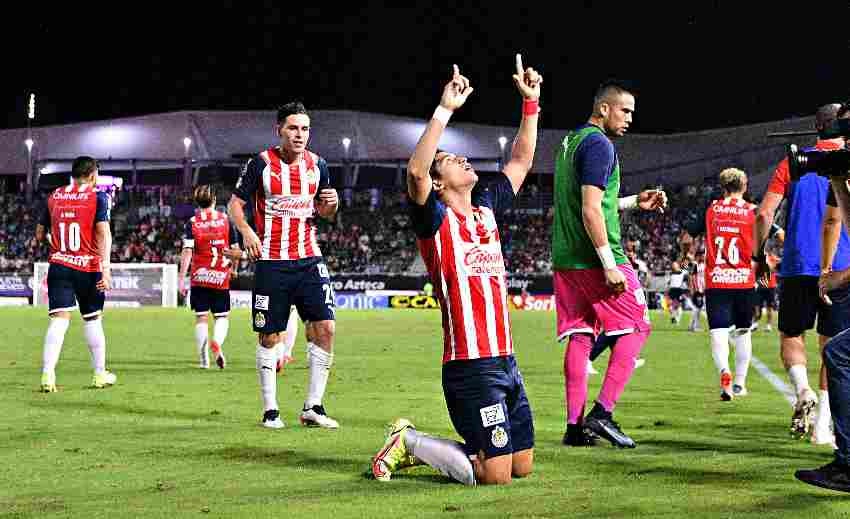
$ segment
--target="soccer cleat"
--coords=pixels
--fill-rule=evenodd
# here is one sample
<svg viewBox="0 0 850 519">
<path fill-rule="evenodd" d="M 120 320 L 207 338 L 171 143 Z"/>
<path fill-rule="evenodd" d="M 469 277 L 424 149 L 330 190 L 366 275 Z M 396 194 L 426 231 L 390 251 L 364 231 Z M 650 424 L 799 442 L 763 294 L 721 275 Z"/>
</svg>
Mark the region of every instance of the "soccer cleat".
<svg viewBox="0 0 850 519">
<path fill-rule="evenodd" d="M 284 423 L 281 419 L 279 415 L 279 411 L 275 409 L 265 411 L 262 421 L 262 426 L 267 428 L 276 429 L 280 429 L 285 427 Z"/>
<path fill-rule="evenodd" d="M 835 449 L 837 448 L 835 441 L 835 436 L 832 429 L 832 422 L 831 415 L 820 405 L 814 423 L 811 438 L 811 443 L 817 445 L 831 445 Z M 820 404 L 824 404 L 825 400 L 821 399 Z"/>
<path fill-rule="evenodd" d="M 315 405 L 310 408 L 303 409 L 300 417 L 300 421 L 302 425 L 310 427 L 320 427 L 332 429 L 337 429 L 339 426 L 338 422 L 327 416 L 324 407 L 321 405 Z"/>
<path fill-rule="evenodd" d="M 408 420 L 403 418 L 399 418 L 389 426 L 386 439 L 382 447 L 372 459 L 371 466 L 371 473 L 375 480 L 382 481 L 389 481 L 393 472 L 403 468 L 417 464 L 415 457 L 408 452 L 404 440 L 404 434 L 407 429 L 415 429 L 412 423 Z"/>
<path fill-rule="evenodd" d="M 727 371 L 722 371 L 720 379 L 720 384 L 721 390 L 720 397 L 722 401 L 731 401 L 733 398 L 732 377 L 731 373 Z"/>
<path fill-rule="evenodd" d="M 588 360 L 587 364 L 586 369 L 587 374 L 591 375 L 595 375 L 600 373 L 595 369 L 593 365 L 592 361 Z"/>
<path fill-rule="evenodd" d="M 646 359 L 638 358 L 636 360 L 635 358 L 634 365 L 635 369 L 639 368 L 645 365 L 646 361 L 644 360 Z"/>
<path fill-rule="evenodd" d="M 811 439 L 811 443 L 815 445 L 830 445 L 833 449 L 837 449 L 835 441 L 835 436 L 829 427 L 815 426 L 812 432 Z"/>
<path fill-rule="evenodd" d="M 226 360 L 222 350 L 219 344 L 214 341 L 210 341 L 210 350 L 214 355 L 216 364 L 220 369 L 224 369 L 226 365 Z"/>
<path fill-rule="evenodd" d="M 44 393 L 50 393 L 57 392 L 55 372 L 42 372 L 40 391 Z"/>
<path fill-rule="evenodd" d="M 620 448 L 636 448 L 635 442 L 621 430 L 618 423 L 611 418 L 597 417 L 589 415 L 585 420 L 584 426 L 587 431 L 607 440 L 614 446 Z"/>
<path fill-rule="evenodd" d="M 735 397 L 739 397 L 746 396 L 748 395 L 748 391 L 745 386 L 737 384 L 733 384 L 732 388 L 732 392 Z"/>
<path fill-rule="evenodd" d="M 819 468 L 808 470 L 799 470 L 794 473 L 795 478 L 805 483 L 823 488 L 845 492 L 850 492 L 850 467 L 834 461 Z"/>
<path fill-rule="evenodd" d="M 100 374 L 94 374 L 92 381 L 92 387 L 95 388 L 100 389 L 114 385 L 116 383 L 117 379 L 116 375 L 111 372 L 107 370 Z"/>
<path fill-rule="evenodd" d="M 817 398 L 814 392 L 810 389 L 806 388 L 798 395 L 797 403 L 795 405 L 791 421 L 790 431 L 792 436 L 798 439 L 802 439 L 811 432 L 814 415 L 817 404 Z"/>
<path fill-rule="evenodd" d="M 597 445 L 597 441 L 599 436 L 579 424 L 568 424 L 567 429 L 562 440 L 562 443 L 567 446 L 581 446 L 588 447 Z"/>
</svg>

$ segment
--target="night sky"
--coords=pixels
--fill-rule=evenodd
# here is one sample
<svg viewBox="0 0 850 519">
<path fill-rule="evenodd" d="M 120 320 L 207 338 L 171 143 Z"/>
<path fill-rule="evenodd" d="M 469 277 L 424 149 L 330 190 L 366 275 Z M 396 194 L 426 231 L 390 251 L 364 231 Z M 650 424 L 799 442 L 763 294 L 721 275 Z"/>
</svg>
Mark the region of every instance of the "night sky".
<svg viewBox="0 0 850 519">
<path fill-rule="evenodd" d="M 558 2 L 562 7 L 536 7 L 534 2 L 456 8 L 363 6 L 335 8 L 317 1 L 293 8 L 289 2 L 214 10 L 206 2 L 191 10 L 114 2 L 106 11 L 52 10 L 39 3 L 34 13 L 5 17 L 7 29 L 1 36 L 5 71 L 0 87 L 0 128 L 26 126 L 26 94 L 33 90 L 38 97 L 36 126 L 190 109 L 268 109 L 291 99 L 302 99 L 311 109 L 350 109 L 420 117 L 431 114 L 454 62 L 477 89 L 456 120 L 489 124 L 516 125 L 519 115 L 519 101 L 510 78 L 515 51 L 544 75 L 542 125 L 565 129 L 587 118 L 595 85 L 610 76 L 632 81 L 638 93 L 633 133 L 666 133 L 728 126 L 811 114 L 819 104 L 850 98 L 850 39 L 848 2 L 809 2 L 820 9 L 814 16 L 778 7 L 779 3 L 757 3 L 772 10 L 753 14 L 752 2 L 732 2 L 629 3 L 601 2 Z"/>
</svg>

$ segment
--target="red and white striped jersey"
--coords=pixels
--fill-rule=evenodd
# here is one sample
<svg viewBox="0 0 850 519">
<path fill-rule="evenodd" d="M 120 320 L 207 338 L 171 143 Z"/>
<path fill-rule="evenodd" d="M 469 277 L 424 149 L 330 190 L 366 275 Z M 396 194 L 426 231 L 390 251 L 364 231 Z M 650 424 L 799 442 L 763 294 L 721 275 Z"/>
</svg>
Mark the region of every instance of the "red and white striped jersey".
<svg viewBox="0 0 850 519">
<path fill-rule="evenodd" d="M 418 238 L 419 249 L 435 287 L 435 292 L 441 304 L 444 341 L 443 362 L 513 355 L 513 346 L 507 300 L 506 271 L 497 224 L 493 210 L 482 204 L 474 208 L 473 217 L 468 218 L 446 206 L 432 192 L 426 204 L 418 209 L 418 220 L 428 220 L 427 224 L 416 223 Z"/>
<path fill-rule="evenodd" d="M 314 200 L 321 189 L 329 187 L 329 172 L 324 159 L 309 151 L 305 151 L 300 160 L 292 164 L 283 163 L 279 148 L 270 148 L 249 161 L 236 187 L 235 195 L 245 201 L 253 200 L 254 228 L 262 244 L 261 260 L 299 260 L 322 255 L 317 242 L 315 225 L 313 221 L 315 214 Z"/>
<path fill-rule="evenodd" d="M 752 289 L 755 284 L 755 273 L 752 267 L 752 256 L 754 248 L 754 228 L 756 216 L 756 206 L 741 199 L 728 197 L 724 199 L 713 201 L 706 212 L 706 288 L 711 289 Z"/>
<path fill-rule="evenodd" d="M 689 280 L 689 288 L 692 293 L 704 293 L 706 288 L 705 277 L 705 262 L 700 261 L 692 264 Z"/>
<path fill-rule="evenodd" d="M 216 289 L 229 289 L 230 273 L 232 267 L 230 259 L 223 252 L 238 241 L 237 234 L 229 221 L 227 215 L 212 208 L 198 210 L 187 223 L 184 231 L 183 242 L 183 247 L 193 249 L 191 268 L 191 285 Z"/>
<path fill-rule="evenodd" d="M 46 210 L 39 222 L 50 231 L 50 251 L 49 262 L 66 266 L 83 272 L 101 272 L 101 261 L 95 238 L 95 227 L 98 222 L 109 221 L 109 204 L 108 195 L 103 192 L 97 192 L 91 184 L 72 184 L 55 189 L 48 197 Z"/>
</svg>

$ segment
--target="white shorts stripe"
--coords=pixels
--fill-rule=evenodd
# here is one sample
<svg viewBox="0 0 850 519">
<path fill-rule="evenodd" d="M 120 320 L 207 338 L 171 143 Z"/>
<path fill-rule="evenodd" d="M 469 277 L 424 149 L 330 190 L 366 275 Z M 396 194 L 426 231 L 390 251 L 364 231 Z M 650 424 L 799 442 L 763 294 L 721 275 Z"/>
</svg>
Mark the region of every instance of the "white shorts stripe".
<svg viewBox="0 0 850 519">
<path fill-rule="evenodd" d="M 58 308 L 50 310 L 49 310 L 48 314 L 51 315 L 55 313 L 62 312 L 70 312 L 76 310 L 78 307 L 78 305 L 75 305 L 71 307 Z"/>
</svg>

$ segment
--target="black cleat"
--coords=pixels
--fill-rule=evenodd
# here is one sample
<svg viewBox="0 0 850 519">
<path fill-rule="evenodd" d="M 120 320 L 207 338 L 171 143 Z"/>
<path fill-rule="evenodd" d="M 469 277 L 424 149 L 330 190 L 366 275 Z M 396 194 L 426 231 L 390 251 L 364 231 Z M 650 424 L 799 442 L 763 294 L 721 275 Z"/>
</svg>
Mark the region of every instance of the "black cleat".
<svg viewBox="0 0 850 519">
<path fill-rule="evenodd" d="M 575 424 L 568 424 L 562 442 L 565 446 L 584 447 L 597 446 L 598 436 L 581 425 Z"/>
<path fill-rule="evenodd" d="M 817 469 L 805 470 L 799 470 L 794 473 L 795 478 L 805 483 L 823 488 L 845 492 L 850 492 L 850 467 L 834 461 Z"/>
<path fill-rule="evenodd" d="M 635 442 L 621 430 L 618 423 L 611 418 L 599 417 L 588 415 L 584 423 L 585 429 L 609 441 L 613 445 L 619 448 L 636 448 Z"/>
</svg>

